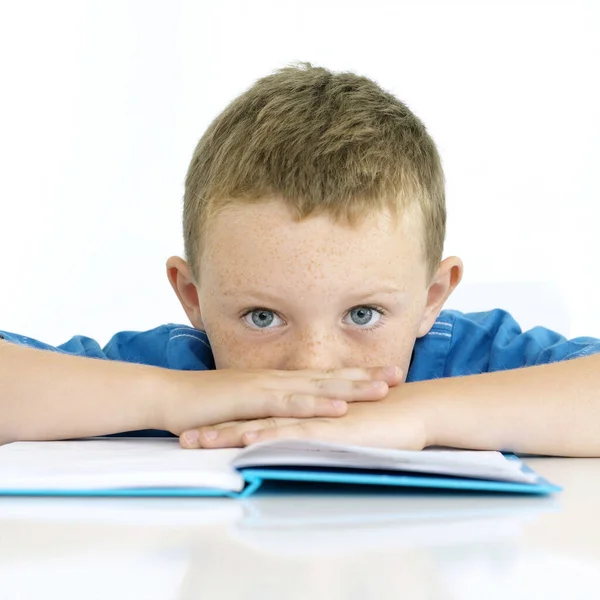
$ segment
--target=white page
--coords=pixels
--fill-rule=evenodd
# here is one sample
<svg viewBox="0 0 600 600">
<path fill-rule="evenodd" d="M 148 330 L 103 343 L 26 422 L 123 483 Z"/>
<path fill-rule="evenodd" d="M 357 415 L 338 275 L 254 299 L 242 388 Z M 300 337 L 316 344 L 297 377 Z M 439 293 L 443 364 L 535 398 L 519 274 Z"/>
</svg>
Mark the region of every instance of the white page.
<svg viewBox="0 0 600 600">
<path fill-rule="evenodd" d="M 187 450 L 180 447 L 177 438 L 96 438 L 86 440 L 39 442 L 16 442 L 0 447 L 0 490 L 30 489 L 59 490 L 86 490 L 148 488 L 201 488 L 240 491 L 244 486 L 243 478 L 231 466 L 232 459 L 239 453 L 239 449 L 211 450 Z"/>
<path fill-rule="evenodd" d="M 289 440 L 263 443 L 248 447 L 235 457 L 233 464 L 237 468 L 276 466 L 337 467 L 383 470 L 393 470 L 527 483 L 536 483 L 537 475 L 521 471 L 521 461 L 508 460 L 500 452 L 490 451 L 470 451 L 443 449 L 432 449 L 421 451 L 407 451 L 344 445 L 302 440 Z"/>
</svg>

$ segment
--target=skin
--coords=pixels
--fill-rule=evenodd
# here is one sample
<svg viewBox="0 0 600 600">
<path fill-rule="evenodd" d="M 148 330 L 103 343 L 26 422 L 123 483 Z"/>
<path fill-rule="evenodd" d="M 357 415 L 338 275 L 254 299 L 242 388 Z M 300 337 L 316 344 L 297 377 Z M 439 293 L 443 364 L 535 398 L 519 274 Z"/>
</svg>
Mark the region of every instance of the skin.
<svg viewBox="0 0 600 600">
<path fill-rule="evenodd" d="M 173 256 L 168 262 L 169 279 L 192 325 L 207 332 L 218 369 L 228 368 L 297 370 L 304 369 L 332 369 L 395 364 L 407 372 L 415 340 L 429 331 L 443 304 L 461 278 L 462 262 L 454 256 L 443 261 L 432 281 L 427 282 L 427 270 L 417 217 L 408 213 L 398 220 L 386 212 L 369 215 L 356 226 L 336 223 L 327 215 L 312 216 L 297 223 L 283 202 L 274 201 L 251 205 L 234 204 L 216 216 L 211 225 L 201 263 L 200 283 L 196 284 L 185 261 Z M 369 323 L 362 323 L 352 308 L 372 307 Z M 259 327 L 247 313 L 254 310 L 257 318 L 268 317 Z"/>
<path fill-rule="evenodd" d="M 461 259 L 451 257 L 442 261 L 432 279 L 428 278 L 419 215 L 409 209 L 400 218 L 383 211 L 368 215 L 356 225 L 335 222 L 328 215 L 317 215 L 298 222 L 283 202 L 277 200 L 255 204 L 233 204 L 216 216 L 210 225 L 201 262 L 199 281 L 195 281 L 185 261 L 177 257 L 170 258 L 167 264 L 169 279 L 192 325 L 207 332 L 218 369 L 273 369 L 277 370 L 332 369 L 397 365 L 404 381 L 415 340 L 429 331 L 446 300 L 462 277 Z"/>
<path fill-rule="evenodd" d="M 219 217 L 212 228 L 202 266 L 202 286 L 195 286 L 182 259 L 170 259 L 169 274 L 194 326 L 207 329 L 216 352 L 217 371 L 181 371 L 118 361 L 102 361 L 26 347 L 0 339 L 0 444 L 23 440 L 66 439 L 145 429 L 167 430 L 179 436 L 190 429 L 236 421 L 254 422 L 266 418 L 342 417 L 351 403 L 379 401 L 403 379 L 398 365 L 407 366 L 411 342 L 395 339 L 398 330 L 416 331 L 424 325 L 415 321 L 424 311 L 425 295 L 420 295 L 421 306 L 406 303 L 414 281 L 403 282 L 404 288 L 392 294 L 375 289 L 385 277 L 386 287 L 399 282 L 384 274 L 393 271 L 391 264 L 364 280 L 370 262 L 375 261 L 374 251 L 389 252 L 393 249 L 376 241 L 379 234 L 387 241 L 392 230 L 387 219 L 375 219 L 358 232 L 366 238 L 356 247 L 355 231 L 334 226 L 325 218 L 309 220 L 298 228 L 282 211 L 283 205 L 234 208 Z M 349 292 L 354 305 L 365 301 L 363 293 L 376 294 L 371 300 L 390 305 L 396 327 L 387 326 L 368 334 L 342 321 L 350 305 Z M 278 311 L 288 324 L 268 332 L 252 330 L 240 313 L 258 305 Z M 326 269 L 319 268 L 329 254 L 332 264 Z M 413 269 L 410 276 L 422 280 L 423 272 Z M 328 285 L 339 278 L 340 285 Z M 364 289 L 356 296 L 359 283 Z"/>
<path fill-rule="evenodd" d="M 173 256 L 167 263 L 168 277 L 192 325 L 208 333 L 219 369 L 320 369 L 392 364 L 400 366 L 404 380 L 416 338 L 426 334 L 462 275 L 462 262 L 454 256 L 442 261 L 432 278 L 428 279 L 418 215 L 408 212 L 397 220 L 384 212 L 368 215 L 356 227 L 335 222 L 324 214 L 296 222 L 282 202 L 276 200 L 252 205 L 235 204 L 217 216 L 210 226 L 197 282 L 182 259 Z M 313 438 L 336 442 L 418 450 L 431 445 L 569 456 L 600 456 L 600 354 L 552 364 L 485 374 L 395 385 L 391 382 L 387 396 L 375 402 L 354 401 L 340 417 L 277 418 L 273 417 L 219 423 L 182 432 L 180 442 L 188 448 L 240 446 L 274 439 Z M 376 324 L 356 324 L 362 307 L 377 305 L 385 311 Z M 261 309 L 253 314 L 262 327 L 255 326 L 251 311 Z"/>
</svg>

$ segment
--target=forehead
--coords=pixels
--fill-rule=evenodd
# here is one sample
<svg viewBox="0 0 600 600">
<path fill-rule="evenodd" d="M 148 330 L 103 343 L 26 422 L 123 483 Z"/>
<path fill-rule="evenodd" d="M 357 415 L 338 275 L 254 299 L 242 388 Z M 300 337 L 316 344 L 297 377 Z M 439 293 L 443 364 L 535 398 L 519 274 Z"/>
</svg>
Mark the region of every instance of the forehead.
<svg viewBox="0 0 600 600">
<path fill-rule="evenodd" d="M 290 210 L 282 201 L 275 200 L 252 204 L 234 203 L 215 215 L 208 227 L 201 265 L 201 281 L 210 280 L 210 285 L 219 287 L 221 291 L 260 286 L 267 290 L 271 284 L 301 291 L 308 288 L 325 286 L 330 290 L 340 287 L 389 283 L 397 286 L 398 282 L 425 278 L 425 263 L 421 230 L 421 221 L 413 210 L 398 217 L 386 211 L 378 211 L 364 217 L 360 222 L 353 224 L 337 221 L 325 214 L 313 215 L 299 221 L 294 218 Z"/>
</svg>

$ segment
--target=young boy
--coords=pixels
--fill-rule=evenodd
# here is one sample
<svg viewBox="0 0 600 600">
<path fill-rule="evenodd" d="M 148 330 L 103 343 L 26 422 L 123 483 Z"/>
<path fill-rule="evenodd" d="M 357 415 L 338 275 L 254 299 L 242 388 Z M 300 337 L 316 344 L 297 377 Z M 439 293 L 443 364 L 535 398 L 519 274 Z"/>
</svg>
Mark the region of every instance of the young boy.
<svg viewBox="0 0 600 600">
<path fill-rule="evenodd" d="M 445 229 L 444 179 L 436 148 L 426 129 L 404 104 L 369 80 L 350 73 L 335 74 L 306 64 L 283 69 L 261 80 L 234 101 L 216 118 L 197 145 L 186 179 L 183 218 L 186 260 L 172 256 L 167 263 L 168 278 L 193 327 L 168 324 L 144 333 L 117 333 L 103 350 L 94 340 L 78 336 L 56 349 L 16 334 L 0 332 L 0 442 L 89 436 L 152 429 L 179 435 L 183 447 L 227 447 L 284 437 L 310 437 L 356 444 L 416 449 L 431 445 L 578 456 L 600 456 L 600 341 L 589 338 L 569 340 L 540 327 L 524 333 L 504 311 L 468 314 L 441 309 L 461 278 L 463 266 L 457 257 L 442 258 Z"/>
</svg>

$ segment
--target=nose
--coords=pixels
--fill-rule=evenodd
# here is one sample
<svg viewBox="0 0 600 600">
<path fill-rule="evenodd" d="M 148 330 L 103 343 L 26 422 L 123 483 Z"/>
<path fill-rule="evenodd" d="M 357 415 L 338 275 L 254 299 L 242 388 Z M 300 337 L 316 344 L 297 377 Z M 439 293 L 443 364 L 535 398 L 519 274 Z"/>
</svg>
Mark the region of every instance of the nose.
<svg viewBox="0 0 600 600">
<path fill-rule="evenodd" d="M 344 367 L 344 353 L 339 340 L 336 336 L 332 335 L 314 333 L 299 335 L 291 341 L 289 346 L 283 350 L 282 363 L 281 368 L 287 370 L 317 370 L 336 369 Z"/>
</svg>

